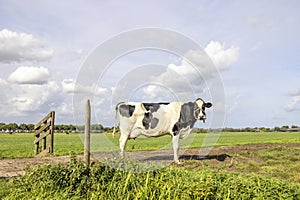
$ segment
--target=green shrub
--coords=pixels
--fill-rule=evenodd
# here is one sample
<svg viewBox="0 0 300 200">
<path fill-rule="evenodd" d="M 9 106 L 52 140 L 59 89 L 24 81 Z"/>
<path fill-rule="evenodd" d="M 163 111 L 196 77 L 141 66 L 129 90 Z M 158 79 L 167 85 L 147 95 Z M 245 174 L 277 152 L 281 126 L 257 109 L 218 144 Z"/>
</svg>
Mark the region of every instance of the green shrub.
<svg viewBox="0 0 300 200">
<path fill-rule="evenodd" d="M 110 166 L 103 163 L 92 163 L 89 167 L 85 167 L 83 163 L 77 160 L 73 157 L 68 165 L 46 165 L 34 168 L 28 168 L 24 176 L 10 180 L 10 184 L 11 190 L 6 199 L 300 199 L 300 188 L 299 184 L 295 184 L 275 179 L 269 179 L 252 175 L 247 175 L 222 171 L 217 171 L 206 169 L 199 171 L 171 166 L 157 170 L 139 173 L 145 166 L 132 161 L 110 160 Z"/>
</svg>

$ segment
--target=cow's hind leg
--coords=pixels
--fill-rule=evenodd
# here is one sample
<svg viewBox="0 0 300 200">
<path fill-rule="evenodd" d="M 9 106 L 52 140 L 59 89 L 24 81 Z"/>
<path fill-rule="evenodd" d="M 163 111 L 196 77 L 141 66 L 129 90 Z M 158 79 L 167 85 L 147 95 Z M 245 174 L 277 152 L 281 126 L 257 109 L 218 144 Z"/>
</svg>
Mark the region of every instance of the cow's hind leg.
<svg viewBox="0 0 300 200">
<path fill-rule="evenodd" d="M 177 136 L 173 136 L 172 141 L 174 156 L 174 161 L 176 164 L 180 164 L 179 157 L 179 135 L 175 135 Z"/>
<path fill-rule="evenodd" d="M 123 160 L 124 157 L 125 147 L 128 139 L 128 135 L 126 134 L 121 133 L 120 140 L 119 138 L 120 151 L 120 155 Z"/>
</svg>

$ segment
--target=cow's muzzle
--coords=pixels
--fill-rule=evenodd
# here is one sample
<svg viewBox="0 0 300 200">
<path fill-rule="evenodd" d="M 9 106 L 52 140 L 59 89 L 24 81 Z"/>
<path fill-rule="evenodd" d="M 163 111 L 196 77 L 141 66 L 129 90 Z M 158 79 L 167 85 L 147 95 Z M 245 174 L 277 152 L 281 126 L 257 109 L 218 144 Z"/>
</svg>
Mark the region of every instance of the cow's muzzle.
<svg viewBox="0 0 300 200">
<path fill-rule="evenodd" d="M 204 116 L 199 116 L 198 120 L 202 120 L 205 124 L 206 117 Z"/>
</svg>

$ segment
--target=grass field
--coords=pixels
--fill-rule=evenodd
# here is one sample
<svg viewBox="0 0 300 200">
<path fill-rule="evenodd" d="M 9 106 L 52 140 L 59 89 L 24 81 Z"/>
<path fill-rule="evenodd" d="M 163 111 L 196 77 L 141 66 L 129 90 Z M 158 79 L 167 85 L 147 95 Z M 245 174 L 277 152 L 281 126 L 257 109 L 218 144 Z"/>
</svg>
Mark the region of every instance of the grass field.
<svg viewBox="0 0 300 200">
<path fill-rule="evenodd" d="M 261 132 L 257 133 L 249 132 L 237 132 L 233 133 L 226 132 L 222 133 L 198 134 L 192 134 L 187 138 L 180 141 L 181 148 L 196 148 L 210 146 L 227 146 L 247 144 L 278 143 L 300 143 L 300 132 Z M 0 134 L 0 158 L 9 158 L 30 157 L 34 157 L 34 145 L 33 143 L 34 139 L 33 134 Z M 54 151 L 55 155 L 69 155 L 71 151 L 76 154 L 83 154 L 83 134 L 64 134 L 56 133 L 54 139 Z M 171 136 L 164 136 L 157 138 L 138 138 L 135 140 L 129 140 L 127 144 L 127 151 L 148 150 L 154 150 L 166 148 L 171 148 Z M 91 139 L 91 152 L 118 151 L 118 142 L 119 134 L 114 138 L 109 134 L 92 134 Z"/>
<path fill-rule="evenodd" d="M 195 166 L 195 163 L 191 163 L 185 166 L 180 167 L 172 165 L 155 171 L 150 171 L 142 173 L 137 173 L 133 170 L 128 172 L 117 170 L 101 163 L 92 163 L 88 168 L 84 167 L 83 163 L 73 159 L 67 166 L 61 165 L 46 165 L 35 168 L 28 169 L 26 174 L 22 177 L 13 179 L 9 181 L 2 180 L 3 190 L 0 188 L 0 198 L 12 200 L 13 199 L 273 199 L 293 199 L 298 200 L 300 197 L 300 184 L 294 181 L 293 177 L 277 177 L 257 171 L 260 169 L 255 166 L 256 173 L 250 173 L 246 171 L 239 173 L 221 169 L 215 169 L 210 166 L 202 164 Z M 117 166 L 127 166 L 128 168 L 137 170 L 143 164 L 124 160 L 113 160 Z M 276 154 L 282 150 L 273 148 L 273 153 L 269 155 L 269 159 L 275 159 Z M 261 152 L 258 157 L 263 156 L 265 152 Z M 291 152 L 300 153 L 300 149 Z M 250 156 L 240 155 L 246 158 L 254 157 Z M 291 165 L 289 158 L 286 165 Z M 201 163 L 203 161 L 191 161 Z M 278 166 L 272 164 L 273 168 Z"/>
<path fill-rule="evenodd" d="M 120 198 L 127 199 L 300 199 L 300 147 L 283 147 L 275 145 L 277 147 L 253 151 L 245 151 L 234 153 L 224 162 L 211 162 L 207 160 L 186 160 L 182 166 L 172 165 L 156 171 L 150 171 L 145 173 L 123 172 L 107 166 L 102 163 L 93 163 L 88 169 L 79 161 L 74 160 L 66 166 L 62 165 L 47 165 L 29 169 L 23 177 L 8 180 L 0 178 L 0 199 L 116 199 Z M 233 146 L 247 144 L 261 144 L 274 143 L 279 144 L 300 143 L 300 132 L 257 133 L 243 132 L 241 133 L 230 133 L 192 134 L 186 139 L 181 141 L 181 148 L 195 148 L 207 146 Z M 32 134 L 0 134 L 0 158 L 32 157 L 34 147 Z M 76 154 L 83 154 L 83 143 L 81 139 L 83 135 L 73 134 L 55 134 L 55 155 L 69 155 L 71 151 Z M 144 150 L 152 150 L 166 148 L 171 148 L 171 136 L 156 138 L 138 138 L 127 143 L 127 151 Z M 118 151 L 118 137 L 114 138 L 109 134 L 92 134 L 91 139 L 92 152 L 113 151 Z M 132 169 L 136 169 L 142 163 L 133 163 L 125 161 L 113 160 L 118 165 L 133 165 Z"/>
</svg>

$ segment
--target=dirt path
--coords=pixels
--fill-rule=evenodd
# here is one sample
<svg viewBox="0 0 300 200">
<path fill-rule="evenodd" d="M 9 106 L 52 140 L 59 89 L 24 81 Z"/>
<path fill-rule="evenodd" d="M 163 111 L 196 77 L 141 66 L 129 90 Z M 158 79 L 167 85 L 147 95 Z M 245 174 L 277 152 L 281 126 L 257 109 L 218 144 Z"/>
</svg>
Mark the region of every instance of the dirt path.
<svg viewBox="0 0 300 200">
<path fill-rule="evenodd" d="M 257 150 L 272 148 L 280 146 L 283 147 L 300 147 L 300 143 L 293 144 L 252 144 L 236 146 L 227 146 L 215 147 L 212 149 L 203 148 L 199 149 L 192 149 L 180 150 L 180 159 L 185 160 L 205 160 L 209 162 L 217 163 L 222 162 L 222 163 L 226 162 L 230 163 L 230 157 L 234 156 L 237 153 L 243 151 L 259 151 Z M 60 163 L 65 164 L 69 162 L 71 156 L 63 156 L 53 157 L 49 157 L 37 158 L 27 158 L 5 159 L 0 159 L 0 177 L 8 178 L 23 175 L 27 166 L 34 166 L 46 164 L 56 164 Z M 127 152 L 126 156 L 132 159 L 138 160 L 142 162 L 162 162 L 167 164 L 171 164 L 173 160 L 173 154 L 172 150 L 160 150 L 158 151 L 149 151 Z M 100 161 L 106 158 L 111 158 L 115 156 L 113 153 L 100 153 L 92 156 L 92 161 Z"/>
</svg>

